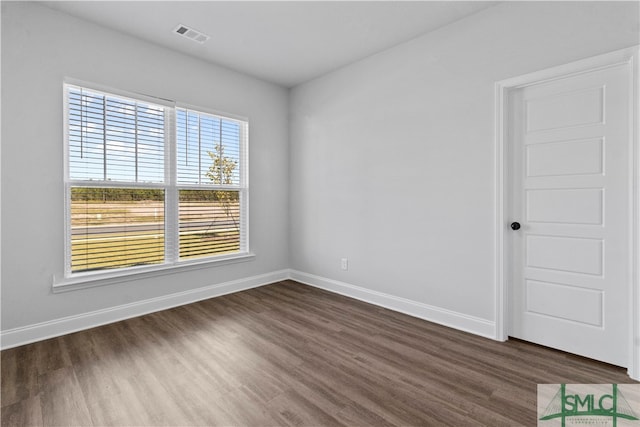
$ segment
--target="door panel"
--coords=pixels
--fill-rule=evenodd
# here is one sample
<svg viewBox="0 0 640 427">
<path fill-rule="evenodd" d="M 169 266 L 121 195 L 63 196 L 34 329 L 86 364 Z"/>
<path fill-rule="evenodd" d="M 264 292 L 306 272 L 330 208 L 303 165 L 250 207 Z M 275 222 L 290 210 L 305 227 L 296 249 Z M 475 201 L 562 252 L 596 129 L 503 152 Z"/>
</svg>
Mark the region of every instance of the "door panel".
<svg viewBox="0 0 640 427">
<path fill-rule="evenodd" d="M 629 77 L 626 67 L 613 67 L 531 85 L 512 91 L 509 97 L 509 124 L 511 179 L 510 209 L 513 221 L 521 222 L 522 228 L 511 232 L 512 261 L 510 295 L 510 335 L 519 338 L 622 366 L 627 366 L 628 291 L 630 284 L 629 252 L 630 190 Z"/>
<path fill-rule="evenodd" d="M 600 327 L 603 325 L 603 291 L 563 284 L 526 280 L 526 311 L 535 313 Z M 575 303 L 568 305 L 561 303 L 569 299 Z"/>
<path fill-rule="evenodd" d="M 525 101 L 526 114 L 525 112 L 526 132 L 532 132 L 564 128 L 574 126 L 604 123 L 604 86 L 582 89 L 569 92 L 565 91 L 559 92 L 552 95 L 546 94 L 536 97 L 536 93 L 531 94 Z"/>
<path fill-rule="evenodd" d="M 604 204 L 603 197 L 603 188 L 593 189 L 544 189 L 526 190 L 526 199 L 527 212 L 526 219 L 529 223 L 536 222 L 602 225 Z"/>
<path fill-rule="evenodd" d="M 525 146 L 526 152 L 527 177 L 536 177 L 566 175 L 587 175 L 591 174 L 600 175 L 604 174 L 604 163 L 603 138 L 596 138 L 571 141 L 557 141 L 533 144 Z"/>
<path fill-rule="evenodd" d="M 530 269 L 534 268 L 581 274 L 596 275 L 601 276 L 603 271 L 603 239 L 578 238 L 559 236 L 546 236 L 527 233 L 525 251 L 525 266 Z"/>
</svg>

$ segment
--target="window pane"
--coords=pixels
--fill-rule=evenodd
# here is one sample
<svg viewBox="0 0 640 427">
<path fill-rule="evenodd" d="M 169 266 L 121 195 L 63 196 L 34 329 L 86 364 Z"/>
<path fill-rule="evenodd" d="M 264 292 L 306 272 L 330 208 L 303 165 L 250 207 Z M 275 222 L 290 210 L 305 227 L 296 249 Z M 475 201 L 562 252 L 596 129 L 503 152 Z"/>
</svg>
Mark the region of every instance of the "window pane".
<svg viewBox="0 0 640 427">
<path fill-rule="evenodd" d="M 70 179 L 104 180 L 104 160 L 105 156 L 104 145 L 104 96 L 84 91 L 83 90 L 70 88 L 68 94 L 69 101 L 68 110 L 68 123 Z"/>
<path fill-rule="evenodd" d="M 179 184 L 216 185 L 240 185 L 240 165 L 241 127 L 240 123 L 215 116 L 183 109 L 176 109 L 177 164 L 177 180 Z"/>
<path fill-rule="evenodd" d="M 181 260 L 206 256 L 240 252 L 240 195 L 238 191 L 196 190 L 179 190 L 179 226 L 180 256 Z"/>
<path fill-rule="evenodd" d="M 151 264 L 160 264 L 164 262 L 164 190 L 157 189 L 93 188 L 81 187 L 71 187 L 71 272 L 92 271 Z"/>
<path fill-rule="evenodd" d="M 136 101 L 90 91 L 84 89 L 68 87 L 69 102 L 68 121 L 70 178 L 74 180 L 87 180 L 133 182 L 164 182 L 164 108 Z"/>
</svg>

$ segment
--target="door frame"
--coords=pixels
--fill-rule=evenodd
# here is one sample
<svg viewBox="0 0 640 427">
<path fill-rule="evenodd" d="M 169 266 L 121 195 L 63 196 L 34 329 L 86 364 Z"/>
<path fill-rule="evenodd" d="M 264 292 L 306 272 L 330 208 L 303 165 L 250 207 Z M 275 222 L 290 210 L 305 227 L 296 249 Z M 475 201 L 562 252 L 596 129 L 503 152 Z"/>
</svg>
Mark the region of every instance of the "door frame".
<svg viewBox="0 0 640 427">
<path fill-rule="evenodd" d="M 627 371 L 630 377 L 640 381 L 640 142 L 640 103 L 638 86 L 640 81 L 640 45 L 638 45 L 597 56 L 499 81 L 495 83 L 495 204 L 495 340 L 508 341 L 509 331 L 509 279 L 511 272 L 511 239 L 507 231 L 508 225 L 512 220 L 510 209 L 510 178 L 509 152 L 510 142 L 508 137 L 509 127 L 508 115 L 509 111 L 508 98 L 511 91 L 527 86 L 606 68 L 619 67 L 627 67 L 630 71 L 630 85 L 632 92 L 630 111 L 629 172 L 630 189 L 628 195 L 630 203 L 629 230 L 631 235 L 629 251 L 630 281 L 628 288 L 629 302 L 629 333 L 628 338 L 629 364 Z"/>
</svg>

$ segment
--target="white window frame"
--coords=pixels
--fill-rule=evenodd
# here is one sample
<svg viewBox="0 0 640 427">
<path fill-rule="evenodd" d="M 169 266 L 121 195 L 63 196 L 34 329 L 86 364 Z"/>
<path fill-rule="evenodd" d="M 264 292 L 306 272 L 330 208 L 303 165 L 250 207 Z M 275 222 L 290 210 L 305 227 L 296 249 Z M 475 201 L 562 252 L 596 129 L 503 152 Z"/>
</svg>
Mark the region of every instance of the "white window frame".
<svg viewBox="0 0 640 427">
<path fill-rule="evenodd" d="M 249 123 L 247 118 L 226 113 L 222 113 L 205 108 L 110 88 L 99 85 L 71 79 L 65 79 L 63 84 L 64 172 L 64 250 L 64 274 L 62 278 L 53 277 L 52 287 L 54 292 L 60 292 L 150 277 L 250 260 L 256 256 L 249 251 L 248 211 L 249 207 L 248 158 L 248 133 Z M 111 181 L 70 180 L 69 119 L 69 102 L 68 87 L 81 88 L 107 95 L 153 104 L 164 108 L 165 146 L 164 173 L 165 178 L 163 183 L 138 183 Z M 164 246 L 165 256 L 164 263 L 87 272 L 71 272 L 71 187 L 122 188 L 144 188 L 163 189 L 165 193 L 165 242 Z M 240 123 L 239 185 L 185 185 L 177 183 L 177 156 L 176 111 L 179 108 L 215 116 L 228 121 Z M 179 191 L 184 189 L 205 190 L 223 190 L 238 191 L 240 199 L 240 251 L 229 254 L 208 256 L 189 260 L 180 260 L 179 249 Z"/>
</svg>

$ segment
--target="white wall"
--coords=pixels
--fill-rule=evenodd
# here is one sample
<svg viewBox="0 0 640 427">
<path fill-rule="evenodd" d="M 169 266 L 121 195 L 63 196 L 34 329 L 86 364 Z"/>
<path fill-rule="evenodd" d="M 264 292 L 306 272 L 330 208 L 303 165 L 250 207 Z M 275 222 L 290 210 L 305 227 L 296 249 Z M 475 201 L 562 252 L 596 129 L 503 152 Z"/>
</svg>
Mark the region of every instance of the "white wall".
<svg viewBox="0 0 640 427">
<path fill-rule="evenodd" d="M 200 288 L 282 270 L 288 266 L 288 90 L 121 34 L 33 3 L 2 3 L 2 326 L 3 331 Z M 257 256 L 252 261 L 59 294 L 51 294 L 52 274 L 62 278 L 64 258 L 63 135 L 62 83 L 65 76 L 128 91 L 144 93 L 250 118 L 250 248 Z"/>
<path fill-rule="evenodd" d="M 400 306 L 408 300 L 428 309 L 454 319 L 471 320 L 467 328 L 486 334 L 485 325 L 494 321 L 494 199 L 494 82 L 639 43 L 638 2 L 506 2 L 293 89 L 291 97 L 290 151 L 291 268 L 317 277 L 301 275 L 332 289 Z M 341 257 L 349 257 L 349 271 L 340 270 Z M 344 287 L 344 283 L 365 289 Z"/>
</svg>

